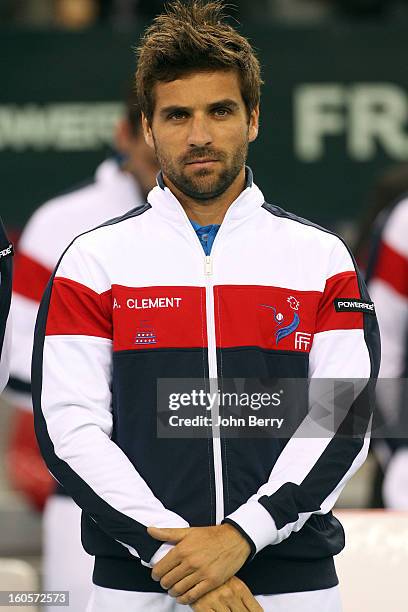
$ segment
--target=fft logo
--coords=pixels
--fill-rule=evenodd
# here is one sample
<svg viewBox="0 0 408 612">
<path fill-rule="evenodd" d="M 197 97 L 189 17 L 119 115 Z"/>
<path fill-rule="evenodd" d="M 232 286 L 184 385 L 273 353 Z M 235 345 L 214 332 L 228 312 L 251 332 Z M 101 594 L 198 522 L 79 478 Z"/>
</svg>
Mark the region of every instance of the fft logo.
<svg viewBox="0 0 408 612">
<path fill-rule="evenodd" d="M 300 350 L 305 350 L 307 351 L 310 345 L 312 335 L 309 333 L 297 331 L 295 335 L 295 349 Z"/>
</svg>

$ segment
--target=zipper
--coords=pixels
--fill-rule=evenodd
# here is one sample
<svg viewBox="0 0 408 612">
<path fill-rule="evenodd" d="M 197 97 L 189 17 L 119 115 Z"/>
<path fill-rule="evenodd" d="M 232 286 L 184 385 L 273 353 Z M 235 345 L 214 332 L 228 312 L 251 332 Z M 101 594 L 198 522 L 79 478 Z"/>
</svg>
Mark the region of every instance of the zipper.
<svg viewBox="0 0 408 612">
<path fill-rule="evenodd" d="M 224 518 L 224 502 L 223 479 L 220 428 L 214 424 L 218 422 L 219 416 L 218 379 L 216 347 L 215 318 L 214 307 L 214 297 L 212 275 L 213 277 L 213 256 L 205 256 L 204 263 L 204 272 L 206 295 L 206 311 L 208 350 L 208 363 L 210 387 L 210 392 L 215 394 L 217 400 L 211 410 L 212 424 L 213 458 L 215 489 L 215 504 L 216 524 L 220 524 Z M 190 235 L 194 235 L 194 240 L 202 254 L 203 251 L 201 243 L 188 217 L 180 203 L 167 187 L 165 198 L 170 197 L 177 203 L 178 210 L 183 217 L 187 227 L 189 228 Z M 212 252 L 214 255 L 214 249 L 219 240 L 220 233 L 222 233 L 225 223 L 234 207 L 244 196 L 247 192 L 249 188 L 247 187 L 230 206 L 227 211 L 212 245 Z"/>
<path fill-rule="evenodd" d="M 211 394 L 215 393 L 216 401 L 211 409 L 212 429 L 213 457 L 215 492 L 215 520 L 216 524 L 220 524 L 224 518 L 224 495 L 222 461 L 220 428 L 217 424 L 219 419 L 218 373 L 217 368 L 216 342 L 215 323 L 213 278 L 213 255 L 205 255 L 204 262 L 204 272 L 206 295 L 206 324 L 207 330 L 208 352 L 209 390 Z M 194 235 L 194 240 L 202 254 L 203 251 L 201 243 L 187 215 L 179 202 L 171 192 L 167 189 L 169 196 L 173 198 L 177 204 L 178 208 L 186 223 L 189 229 L 190 235 Z M 214 255 L 214 250 L 226 221 L 234 207 L 247 191 L 247 187 L 231 205 L 227 211 L 212 245 L 212 252 Z"/>
<path fill-rule="evenodd" d="M 208 351 L 209 385 L 209 390 L 212 397 L 218 397 L 211 408 L 212 430 L 213 454 L 214 477 L 215 483 L 215 496 L 216 524 L 220 524 L 224 517 L 224 502 L 223 479 L 220 428 L 217 424 L 219 419 L 218 373 L 217 368 L 216 342 L 215 323 L 214 294 L 212 279 L 213 267 L 213 261 L 211 256 L 205 256 L 204 268 L 206 291 L 206 312 Z"/>
</svg>

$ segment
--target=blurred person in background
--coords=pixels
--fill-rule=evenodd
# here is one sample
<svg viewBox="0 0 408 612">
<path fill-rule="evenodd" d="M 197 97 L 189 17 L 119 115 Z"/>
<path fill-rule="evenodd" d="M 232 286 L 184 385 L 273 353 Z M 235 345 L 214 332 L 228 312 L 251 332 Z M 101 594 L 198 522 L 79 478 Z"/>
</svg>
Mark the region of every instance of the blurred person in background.
<svg viewBox="0 0 408 612">
<path fill-rule="evenodd" d="M 408 164 L 402 164 L 389 170 L 378 181 L 373 192 L 373 203 L 362 223 L 359 237 L 355 247 L 355 253 L 360 263 L 366 270 L 366 278 L 370 294 L 375 304 L 381 334 L 382 356 L 379 377 L 385 379 L 405 379 L 408 375 Z M 400 438 L 389 437 L 385 440 L 373 438 L 372 446 L 378 465 L 375 478 L 372 502 L 372 506 L 403 510 L 408 510 L 408 436 L 400 430 Z M 377 388 L 377 403 L 383 422 L 400 427 L 406 419 L 402 413 L 408 409 L 402 403 L 407 400 L 403 393 L 403 385 L 379 381 Z"/>
<path fill-rule="evenodd" d="M 408 193 L 408 163 L 403 163 L 391 167 L 378 177 L 369 195 L 369 201 L 361 217 L 353 244 L 353 250 L 360 268 L 367 271 L 368 261 L 370 253 L 372 249 L 373 231 L 376 221 L 385 209 L 389 209 L 403 194 Z"/>
<path fill-rule="evenodd" d="M 366 21 L 379 20 L 385 18 L 398 18 L 402 15 L 407 14 L 407 3 L 403 0 L 281 0 L 269 0 L 270 13 L 272 18 L 282 22 L 302 24 L 318 24 L 330 21 L 344 19 L 348 21 Z"/>
<path fill-rule="evenodd" d="M 134 27 L 138 22 L 146 22 L 161 12 L 164 5 L 164 0 L 0 0 L 0 22 L 17 24 L 32 27 L 57 27 L 62 29 L 77 30 L 95 26 L 99 23 L 108 23 L 114 27 L 126 29 Z M 406 0 L 251 0 L 235 0 L 231 5 L 236 19 L 256 21 L 274 21 L 301 24 L 318 24 L 337 19 L 356 20 L 362 21 L 389 18 L 397 19 L 408 15 L 408 9 Z"/>
<path fill-rule="evenodd" d="M 10 321 L 9 314 L 11 297 L 12 281 L 12 262 L 13 248 L 6 235 L 2 222 L 0 217 L 0 393 L 8 381 L 9 375 L 10 347 Z"/>
<path fill-rule="evenodd" d="M 145 143 L 140 123 L 140 109 L 135 95 L 131 94 L 127 101 L 127 114 L 117 125 L 115 137 L 116 157 L 105 160 L 97 169 L 93 181 L 44 204 L 33 214 L 21 236 L 17 252 L 12 304 L 13 322 L 13 338 L 10 383 L 6 394 L 14 407 L 7 459 L 7 467 L 11 486 L 24 494 L 31 506 L 39 511 L 44 510 L 43 524 L 44 588 L 70 590 L 71 608 L 77 612 L 84 609 L 91 587 L 92 558 L 83 551 L 80 539 L 80 509 L 53 478 L 48 471 L 39 452 L 34 432 L 30 380 L 31 358 L 35 321 L 39 303 L 47 283 L 61 254 L 74 237 L 112 218 L 123 214 L 143 201 L 154 183 L 158 168 L 155 156 Z"/>
<path fill-rule="evenodd" d="M 152 19 L 163 10 L 165 0 L 0 0 L 0 23 L 11 23 L 31 27 L 56 27 L 68 30 L 79 30 L 95 26 L 100 23 L 107 23 L 118 29 L 128 29 L 134 27 L 140 22 L 144 23 Z M 264 21 L 274 16 L 275 9 L 272 4 L 278 3 L 277 15 L 279 19 L 281 13 L 285 16 L 298 12 L 301 20 L 305 14 L 314 13 L 314 6 L 310 9 L 309 4 L 316 5 L 327 5 L 327 0 L 252 0 L 236 0 L 230 5 L 235 18 L 246 20 Z M 295 7 L 289 6 L 287 12 L 285 4 L 292 5 L 293 2 Z"/>
<path fill-rule="evenodd" d="M 33 27 L 60 27 L 66 29 L 80 29 L 94 25 L 99 17 L 100 11 L 100 0 L 0 0 L 0 22 L 5 23 L 12 23 L 20 26 Z"/>
<path fill-rule="evenodd" d="M 334 7 L 332 0 L 270 0 L 270 8 L 272 16 L 276 20 L 284 23 L 313 24 L 324 22 L 333 15 Z"/>
<path fill-rule="evenodd" d="M 97 22 L 99 16 L 100 8 L 98 0 L 54 0 L 54 24 L 58 27 L 71 30 L 77 30 L 92 26 Z"/>
</svg>

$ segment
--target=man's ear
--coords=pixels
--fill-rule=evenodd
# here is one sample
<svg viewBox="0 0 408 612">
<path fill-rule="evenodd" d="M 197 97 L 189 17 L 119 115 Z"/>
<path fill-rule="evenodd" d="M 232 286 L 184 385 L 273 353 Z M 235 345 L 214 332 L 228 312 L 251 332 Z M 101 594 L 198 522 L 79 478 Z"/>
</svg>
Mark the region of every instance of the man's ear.
<svg viewBox="0 0 408 612">
<path fill-rule="evenodd" d="M 258 104 L 257 107 L 251 112 L 249 124 L 248 136 L 249 142 L 253 142 L 257 137 L 259 128 L 259 115 L 260 111 L 259 106 Z"/>
<path fill-rule="evenodd" d="M 151 148 L 154 150 L 155 149 L 153 136 L 151 126 L 147 118 L 142 111 L 142 124 L 143 132 L 146 144 Z"/>
</svg>

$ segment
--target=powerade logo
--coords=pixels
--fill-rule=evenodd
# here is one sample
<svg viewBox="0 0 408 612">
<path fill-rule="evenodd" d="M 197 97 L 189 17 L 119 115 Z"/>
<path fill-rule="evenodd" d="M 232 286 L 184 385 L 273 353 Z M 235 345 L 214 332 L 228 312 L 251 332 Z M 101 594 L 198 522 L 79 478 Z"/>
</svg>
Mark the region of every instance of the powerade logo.
<svg viewBox="0 0 408 612">
<path fill-rule="evenodd" d="M 375 310 L 374 303 L 370 301 L 364 300 L 356 300 L 353 298 L 342 298 L 334 300 L 334 304 L 336 312 L 361 312 L 369 314 L 375 316 Z"/>
<path fill-rule="evenodd" d="M 13 255 L 13 246 L 11 243 L 8 247 L 2 250 L 0 250 L 0 259 L 3 258 Z"/>
</svg>

